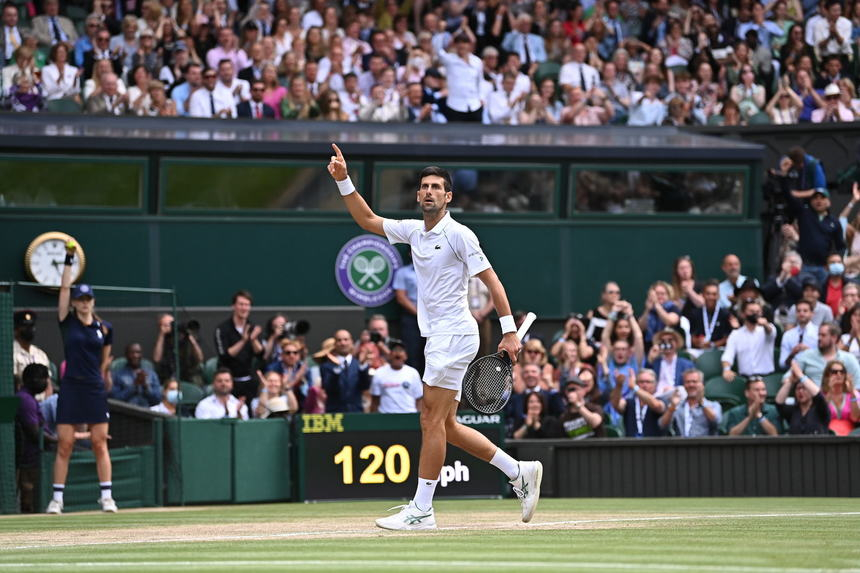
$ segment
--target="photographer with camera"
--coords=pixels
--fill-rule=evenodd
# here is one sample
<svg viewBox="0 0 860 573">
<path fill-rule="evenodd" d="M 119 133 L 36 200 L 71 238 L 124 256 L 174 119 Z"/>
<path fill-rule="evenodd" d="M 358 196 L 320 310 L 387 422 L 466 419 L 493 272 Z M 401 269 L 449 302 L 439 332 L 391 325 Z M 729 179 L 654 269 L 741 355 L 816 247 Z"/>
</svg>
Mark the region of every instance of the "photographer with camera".
<svg viewBox="0 0 860 573">
<path fill-rule="evenodd" d="M 369 357 L 370 367 L 375 370 L 388 363 L 388 358 L 390 353 L 390 349 L 388 345 L 390 341 L 389 330 L 387 320 L 383 315 L 377 314 L 372 316 L 368 319 L 366 331 L 361 336 L 355 347 L 354 355 L 357 357 L 366 352 Z"/>
<path fill-rule="evenodd" d="M 172 378 L 192 383 L 201 387 L 205 385 L 202 373 L 202 366 L 204 362 L 204 355 L 198 341 L 200 326 L 199 322 L 193 319 L 175 326 L 173 316 L 165 313 L 158 317 L 158 332 L 153 351 L 153 360 L 156 372 L 160 380 L 168 380 Z M 179 336 L 178 342 L 179 356 L 179 376 L 175 373 L 176 366 L 174 336 L 174 325 Z"/>
<path fill-rule="evenodd" d="M 648 353 L 647 362 L 647 367 L 653 369 L 657 378 L 655 396 L 662 399 L 668 399 L 676 389 L 683 386 L 683 373 L 695 367 L 693 363 L 686 358 L 678 356 L 678 350 L 684 347 L 684 340 L 680 333 L 668 326 L 655 335 L 653 345 Z"/>
</svg>

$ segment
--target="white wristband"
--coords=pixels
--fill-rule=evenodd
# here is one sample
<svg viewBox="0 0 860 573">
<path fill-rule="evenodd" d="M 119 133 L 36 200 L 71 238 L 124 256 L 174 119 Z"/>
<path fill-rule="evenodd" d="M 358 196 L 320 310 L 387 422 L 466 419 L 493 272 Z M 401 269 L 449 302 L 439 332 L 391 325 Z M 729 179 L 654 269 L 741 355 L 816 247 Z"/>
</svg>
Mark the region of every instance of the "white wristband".
<svg viewBox="0 0 860 573">
<path fill-rule="evenodd" d="M 349 176 L 347 178 L 341 181 L 336 181 L 339 191 L 342 196 L 346 196 L 356 191 L 356 189 L 353 184 Z"/>
<path fill-rule="evenodd" d="M 510 332 L 516 332 L 516 325 L 514 319 L 512 315 L 507 315 L 505 316 L 500 316 L 499 321 L 501 326 L 502 334 L 506 334 Z"/>
</svg>

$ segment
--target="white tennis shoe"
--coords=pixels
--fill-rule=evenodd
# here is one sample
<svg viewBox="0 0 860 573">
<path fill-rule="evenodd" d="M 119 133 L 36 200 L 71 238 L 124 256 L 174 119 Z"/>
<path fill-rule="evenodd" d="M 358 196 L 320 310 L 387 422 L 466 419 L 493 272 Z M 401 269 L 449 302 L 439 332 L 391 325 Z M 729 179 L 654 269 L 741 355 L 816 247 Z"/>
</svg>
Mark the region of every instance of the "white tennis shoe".
<svg viewBox="0 0 860 573">
<path fill-rule="evenodd" d="M 49 503 L 46 509 L 46 514 L 62 514 L 63 508 L 63 502 L 52 499 Z"/>
<path fill-rule="evenodd" d="M 407 504 L 394 507 L 388 511 L 398 509 L 402 510 L 394 515 L 376 520 L 376 525 L 381 528 L 392 530 L 423 530 L 436 529 L 436 524 L 434 512 L 432 508 L 426 511 L 420 510 L 415 504 L 413 500 Z"/>
<path fill-rule="evenodd" d="M 98 502 L 101 507 L 103 512 L 117 513 L 118 509 L 115 501 L 111 497 L 106 499 L 99 499 Z"/>
<path fill-rule="evenodd" d="M 520 474 L 517 478 L 509 482 L 512 486 L 513 490 L 521 502 L 522 510 L 522 522 L 529 522 L 532 518 L 537 506 L 540 495 L 540 488 L 543 470 L 541 462 L 537 461 L 519 461 Z"/>
</svg>

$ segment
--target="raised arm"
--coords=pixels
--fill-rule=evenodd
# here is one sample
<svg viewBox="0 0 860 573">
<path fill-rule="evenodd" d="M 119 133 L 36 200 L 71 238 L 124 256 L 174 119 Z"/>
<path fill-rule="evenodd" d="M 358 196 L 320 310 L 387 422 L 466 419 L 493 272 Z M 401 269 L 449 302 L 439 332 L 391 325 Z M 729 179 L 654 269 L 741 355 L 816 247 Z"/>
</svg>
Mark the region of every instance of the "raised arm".
<svg viewBox="0 0 860 573">
<path fill-rule="evenodd" d="M 338 186 L 339 190 L 350 213 L 357 224 L 364 230 L 380 235 L 385 236 L 383 225 L 383 218 L 375 214 L 360 194 L 356 190 L 348 175 L 346 162 L 341 151 L 336 144 L 332 144 L 335 155 L 331 156 L 328 170 Z"/>
<path fill-rule="evenodd" d="M 71 272 L 72 261 L 76 251 L 76 243 L 70 240 L 66 244 L 66 253 L 61 280 L 58 302 L 58 317 L 61 322 L 68 316 L 70 304 Z"/>
</svg>

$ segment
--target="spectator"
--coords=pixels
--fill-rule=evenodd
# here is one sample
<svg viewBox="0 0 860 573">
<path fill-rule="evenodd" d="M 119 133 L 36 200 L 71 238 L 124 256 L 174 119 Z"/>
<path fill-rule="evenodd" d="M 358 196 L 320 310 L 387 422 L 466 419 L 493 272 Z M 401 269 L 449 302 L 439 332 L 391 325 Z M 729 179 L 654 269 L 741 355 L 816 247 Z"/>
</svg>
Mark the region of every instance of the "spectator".
<svg viewBox="0 0 860 573">
<path fill-rule="evenodd" d="M 185 78 L 185 71 L 192 61 L 188 46 L 184 41 L 177 41 L 173 48 L 170 61 L 166 61 L 159 72 L 158 79 L 165 83 L 166 87 L 171 90 L 178 85 L 184 82 Z"/>
<path fill-rule="evenodd" d="M 407 356 L 405 346 L 399 341 L 395 340 L 391 342 L 388 363 L 376 369 L 373 375 L 371 385 L 371 412 L 388 413 L 414 413 L 420 411 L 423 392 L 421 377 L 417 370 L 405 364 Z"/>
<path fill-rule="evenodd" d="M 761 377 L 752 376 L 746 380 L 744 393 L 748 403 L 734 407 L 724 415 L 721 427 L 722 432 L 731 436 L 746 435 L 776 435 L 782 432 L 783 426 L 781 418 L 776 407 L 766 403 L 767 393 L 766 383 Z"/>
<path fill-rule="evenodd" d="M 2 78 L 3 89 L 9 89 L 5 87 L 14 85 L 14 77 L 20 74 L 25 74 L 31 77 L 34 81 L 36 80 L 37 70 L 34 59 L 34 52 L 28 47 L 23 45 L 14 51 L 14 62 L 9 65 L 2 68 Z M 0 96 L 5 95 L 0 92 Z"/>
<path fill-rule="evenodd" d="M 595 403 L 592 399 L 586 382 L 578 378 L 573 378 L 564 383 L 564 391 L 566 406 L 565 410 L 558 419 L 560 425 L 561 435 L 576 440 L 592 437 L 605 437 L 605 431 L 603 411 L 599 404 Z"/>
<path fill-rule="evenodd" d="M 623 416 L 626 437 L 656 437 L 664 435 L 659 423 L 660 416 L 666 411 L 665 403 L 653 396 L 656 389 L 656 375 L 652 369 L 641 369 L 637 376 L 633 371 L 629 372 L 626 378 L 622 375 L 617 377 L 615 386 L 611 394 L 610 400 L 613 408 Z M 621 391 L 625 381 L 631 398 L 624 398 Z"/>
<path fill-rule="evenodd" d="M 275 119 L 281 119 L 281 104 L 287 93 L 287 89 L 278 83 L 277 70 L 273 64 L 268 62 L 263 65 L 262 72 L 262 79 L 264 86 L 263 101 L 275 111 Z"/>
<path fill-rule="evenodd" d="M 217 73 L 210 69 L 202 73 L 203 82 L 201 88 L 193 90 L 189 98 L 188 110 L 191 117 L 212 118 L 236 118 L 236 105 L 233 95 L 229 91 L 219 87 L 217 83 Z"/>
<path fill-rule="evenodd" d="M 822 379 L 821 393 L 827 402 L 830 414 L 829 430 L 837 435 L 843 436 L 851 433 L 860 421 L 860 406 L 858 402 L 860 395 L 854 388 L 853 380 L 847 372 L 846 365 L 837 359 L 827 363 Z"/>
<path fill-rule="evenodd" d="M 823 107 L 825 103 L 819 92 L 814 90 L 810 72 L 806 70 L 802 69 L 797 71 L 796 76 L 796 91 L 803 104 L 803 109 L 800 114 L 799 119 L 801 123 L 811 121 L 813 111 L 818 108 Z"/>
<path fill-rule="evenodd" d="M 335 334 L 335 347 L 319 367 L 322 380 L 322 386 L 327 395 L 326 412 L 363 412 L 362 393 L 370 388 L 369 355 L 366 351 L 358 357 L 354 357 L 352 353 L 354 345 L 351 334 L 345 330 L 338 330 Z"/>
<path fill-rule="evenodd" d="M 704 375 L 701 371 L 692 367 L 683 372 L 683 392 L 680 386 L 671 393 L 668 406 L 658 422 L 662 430 L 670 429 L 673 435 L 684 437 L 698 437 L 718 434 L 717 430 L 722 418 L 722 409 L 719 403 L 705 398 Z"/>
<path fill-rule="evenodd" d="M 729 335 L 724 353 L 721 359 L 723 367 L 723 378 L 729 383 L 733 382 L 738 374 L 743 376 L 766 375 L 774 372 L 773 356 L 776 337 L 776 328 L 762 314 L 762 308 L 760 303 L 754 299 L 742 302 L 741 309 L 743 324 Z M 737 373 L 731 368 L 736 359 L 738 364 Z"/>
<path fill-rule="evenodd" d="M 802 299 L 809 301 L 812 306 L 813 314 L 811 321 L 816 327 L 822 324 L 833 321 L 833 316 L 832 311 L 828 305 L 819 302 L 821 294 L 820 285 L 814 277 L 808 275 L 803 278 L 802 287 Z M 794 324 L 796 321 L 796 308 L 792 306 L 789 310 L 786 322 L 788 324 Z"/>
<path fill-rule="evenodd" d="M 554 372 L 553 367 L 549 362 L 546 350 L 542 343 L 539 339 L 529 339 L 523 345 L 520 360 L 513 368 L 514 389 L 520 391 L 524 388 L 525 372 L 526 365 L 535 365 L 538 369 L 540 384 L 544 390 L 549 390 L 558 387 L 554 382 Z M 573 366 L 566 360 L 562 360 L 569 367 Z M 569 376 L 574 373 L 568 373 Z"/>
<path fill-rule="evenodd" d="M 755 73 L 751 65 L 744 65 L 741 67 L 740 82 L 731 89 L 730 96 L 738 106 L 744 118 L 748 119 L 754 115 L 763 111 L 766 100 L 766 96 L 764 87 L 755 83 Z"/>
<path fill-rule="evenodd" d="M 796 355 L 810 348 L 809 344 L 818 337 L 818 328 L 812 321 L 812 303 L 807 300 L 800 300 L 795 304 L 796 316 L 796 325 L 784 333 L 782 337 L 779 364 L 781 370 L 787 370 Z"/>
<path fill-rule="evenodd" d="M 818 387 L 809 377 L 800 375 L 797 379 L 793 373 L 783 378 L 783 383 L 775 398 L 777 409 L 788 427 L 787 434 L 827 434 L 830 418 L 829 407 Z M 793 390 L 795 402 L 790 405 L 786 402 Z"/>
<path fill-rule="evenodd" d="M 319 108 L 307 88 L 305 79 L 300 76 L 296 76 L 291 79 L 287 95 L 283 99 L 281 103 L 281 116 L 285 119 L 297 119 L 301 120 L 314 119 L 319 115 Z"/>
<path fill-rule="evenodd" d="M 133 56 L 138 50 L 138 27 L 137 18 L 132 15 L 127 15 L 122 19 L 121 26 L 121 33 L 111 38 L 110 47 L 111 52 L 118 54 L 121 59 L 123 69 L 131 68 L 131 60 Z"/>
<path fill-rule="evenodd" d="M 856 304 L 846 312 L 844 318 L 848 324 L 847 332 L 841 336 L 840 341 L 839 348 L 850 353 L 860 360 L 860 305 Z"/>
<path fill-rule="evenodd" d="M 561 123 L 585 126 L 590 125 L 605 125 L 612 119 L 614 112 L 612 105 L 603 95 L 599 89 L 592 89 L 587 98 L 580 88 L 574 87 L 567 90 L 568 104 L 561 112 Z"/>
<path fill-rule="evenodd" d="M 860 300 L 860 284 L 853 282 L 846 282 L 843 287 L 838 309 L 838 313 L 835 318 L 839 321 L 840 328 L 843 332 L 847 332 L 851 330 L 850 317 L 848 316 L 849 312 Z"/>
<path fill-rule="evenodd" d="M 722 108 L 722 121 L 716 124 L 722 126 L 745 126 L 747 125 L 745 117 L 741 113 L 740 106 L 732 100 L 730 99 L 725 101 Z"/>
<path fill-rule="evenodd" d="M 325 121 L 333 121 L 346 122 L 350 121 L 350 117 L 342 108 L 340 97 L 337 92 L 331 89 L 326 89 L 320 95 L 317 100 L 320 111 L 319 119 Z M 420 84 L 419 86 L 419 94 L 420 92 Z"/>
<path fill-rule="evenodd" d="M 589 340 L 586 334 L 587 330 L 584 324 L 585 317 L 578 313 L 571 313 L 565 322 L 563 330 L 554 337 L 554 341 L 549 353 L 556 357 L 560 356 L 561 350 L 564 342 L 569 341 L 577 345 L 578 353 L 579 358 L 584 361 L 595 362 L 595 344 Z M 540 347 L 543 348 L 542 342 Z"/>
<path fill-rule="evenodd" d="M 842 106 L 852 111 L 855 121 L 860 119 L 860 99 L 858 99 L 854 83 L 848 78 L 841 78 L 837 83 L 840 89 L 840 101 Z"/>
<path fill-rule="evenodd" d="M 643 94 L 632 102 L 628 125 L 635 126 L 649 126 L 660 125 L 665 117 L 666 111 L 666 106 L 658 97 L 661 81 L 658 76 L 653 75 L 646 77 Z M 659 2 L 665 2 L 665 0 L 656 0 Z"/>
<path fill-rule="evenodd" d="M 579 375 L 582 369 L 587 366 L 584 362 L 580 361 L 577 344 L 571 341 L 565 341 L 562 345 L 556 358 L 556 364 L 551 381 L 547 387 L 556 389 L 568 379 Z M 539 343 L 540 341 L 535 339 L 533 343 Z"/>
<path fill-rule="evenodd" d="M 838 253 L 832 253 L 826 257 L 826 266 L 828 274 L 828 279 L 820 286 L 823 293 L 825 302 L 830 308 L 834 317 L 838 317 L 841 313 L 842 305 L 842 295 L 843 289 L 847 282 L 845 275 L 845 266 L 843 263 L 842 256 Z"/>
<path fill-rule="evenodd" d="M 161 385 L 157 375 L 148 365 L 142 362 L 143 353 L 139 343 L 130 343 L 125 350 L 126 364 L 112 372 L 114 383 L 109 397 L 143 408 L 148 408 L 157 404 L 161 396 Z"/>
<path fill-rule="evenodd" d="M 359 119 L 363 121 L 379 122 L 384 123 L 400 121 L 401 117 L 401 111 L 397 102 L 386 100 L 386 92 L 384 86 L 380 84 L 376 84 L 371 89 L 371 97 L 359 111 Z"/>
<path fill-rule="evenodd" d="M 263 419 L 281 417 L 295 413 L 299 408 L 295 394 L 285 389 L 283 375 L 271 369 L 267 374 L 257 371 L 261 389 L 259 395 L 251 403 L 251 409 L 254 413 L 254 417 Z"/>
<path fill-rule="evenodd" d="M 59 41 L 51 47 L 49 58 L 51 63 L 44 67 L 41 72 L 41 76 L 46 100 L 66 99 L 81 103 L 80 97 L 79 70 L 68 62 L 69 52 L 68 44 Z"/>
<path fill-rule="evenodd" d="M 668 33 L 657 42 L 657 47 L 661 49 L 665 58 L 666 66 L 670 68 L 681 67 L 686 68 L 694 53 L 692 43 L 689 38 L 684 36 L 681 22 L 674 18 L 669 20 L 668 27 Z"/>
<path fill-rule="evenodd" d="M 118 74 L 114 73 L 111 63 L 107 60 L 97 60 L 94 65 L 92 77 L 84 82 L 84 86 L 82 92 L 83 98 L 86 103 L 92 95 L 103 92 L 102 83 L 102 77 L 106 74 L 113 74 L 117 76 L 117 94 L 121 96 L 127 93 L 127 89 L 124 82 L 119 78 Z"/>
<path fill-rule="evenodd" d="M 278 342 L 281 352 L 278 360 L 269 366 L 267 371 L 275 371 L 283 376 L 283 385 L 285 390 L 294 393 L 298 402 L 302 404 L 312 384 L 309 364 L 302 359 L 302 346 L 300 342 L 286 338 Z"/>
<path fill-rule="evenodd" d="M 714 280 L 705 283 L 700 292 L 704 303 L 700 310 L 692 310 L 690 319 L 691 348 L 701 350 L 724 347 L 732 330 L 729 320 L 729 314 L 728 310 L 719 306 L 719 283 Z"/>
<path fill-rule="evenodd" d="M 119 80 L 116 75 L 111 72 L 104 72 L 100 78 L 100 89 L 95 91 L 88 99 L 85 108 L 85 112 L 92 115 L 123 115 L 127 113 L 128 109 L 128 93 L 120 94 L 118 88 Z"/>
<path fill-rule="evenodd" d="M 790 371 L 786 373 L 784 380 L 794 376 L 797 380 L 806 377 L 816 385 L 820 387 L 826 364 L 833 360 L 837 360 L 844 364 L 851 379 L 860 379 L 860 367 L 856 358 L 848 352 L 839 349 L 838 344 L 840 333 L 838 326 L 834 322 L 821 324 L 818 333 L 818 343 L 816 348 L 810 348 L 797 354 L 790 364 Z"/>
<path fill-rule="evenodd" d="M 128 89 L 128 100 L 129 112 L 139 116 L 144 114 L 144 110 L 148 108 L 151 102 L 149 94 L 149 83 L 151 80 L 151 75 L 147 68 L 141 65 L 136 65 L 130 74 L 131 80 L 131 84 Z"/>
<path fill-rule="evenodd" d="M 204 354 L 198 342 L 199 334 L 199 323 L 194 319 L 187 322 L 176 325 L 176 332 L 179 336 L 178 345 L 179 355 L 178 359 L 179 369 L 179 379 L 189 382 L 201 387 L 204 385 L 202 373 L 202 365 L 204 361 Z M 153 349 L 153 361 L 155 365 L 156 373 L 161 380 L 167 380 L 176 377 L 176 364 L 174 334 L 174 317 L 169 314 L 161 314 L 158 320 L 158 333 Z"/>
<path fill-rule="evenodd" d="M 831 215 L 829 211 L 830 203 L 830 193 L 826 188 L 820 187 L 812 191 L 808 203 L 797 197 L 798 192 L 785 193 L 791 213 L 796 217 L 799 229 L 799 239 L 797 249 L 804 262 L 802 270 L 814 276 L 821 285 L 827 277 L 826 262 L 828 254 L 832 252 L 842 252 L 845 248 L 842 228 L 837 218 Z"/>
<path fill-rule="evenodd" d="M 23 45 L 23 39 L 22 30 L 19 26 L 19 16 L 17 6 L 11 2 L 4 2 L 2 9 L 2 26 L 0 26 L 0 47 L 3 51 L 1 59 L 5 61 L 11 61 L 16 50 Z"/>
<path fill-rule="evenodd" d="M 515 29 L 505 34 L 501 48 L 507 52 L 517 52 L 523 65 L 523 72 L 532 75 L 538 64 L 545 61 L 547 57 L 544 39 L 540 36 L 531 32 L 533 20 L 529 14 L 522 12 L 516 18 Z"/>
<path fill-rule="evenodd" d="M 425 102 L 422 85 L 416 81 L 407 85 L 406 96 L 403 100 L 400 115 L 406 121 L 412 123 L 446 123 L 448 119 L 440 112 L 438 103 Z"/>
<path fill-rule="evenodd" d="M 253 83 L 253 81 L 262 79 L 262 67 L 264 63 L 263 58 L 263 50 L 262 43 L 258 42 L 253 45 L 249 53 L 250 61 L 247 67 L 239 71 L 237 75 L 238 79 L 244 80 L 249 84 Z"/>
<path fill-rule="evenodd" d="M 151 411 L 171 416 L 177 416 L 177 407 L 182 397 L 178 380 L 171 378 L 166 380 L 162 387 L 161 401 L 149 408 Z"/>
<path fill-rule="evenodd" d="M 586 63 L 587 50 L 584 45 L 580 43 L 576 43 L 570 49 L 570 61 L 562 66 L 559 72 L 559 84 L 564 91 L 577 87 L 581 89 L 585 92 L 589 92 L 593 88 L 600 85 L 600 74 L 594 67 Z"/>
<path fill-rule="evenodd" d="M 842 63 L 838 56 L 833 55 L 826 58 L 821 65 L 820 73 L 814 82 L 814 87 L 818 90 L 823 90 L 833 84 L 837 84 L 842 77 Z"/>
<path fill-rule="evenodd" d="M 497 125 L 518 125 L 519 121 L 519 115 L 523 108 L 523 103 L 528 94 L 524 93 L 515 92 L 516 76 L 510 73 L 507 73 L 503 76 L 501 88 L 489 94 L 486 109 L 486 114 L 485 123 Z"/>
<path fill-rule="evenodd" d="M 230 386 L 236 396 L 244 399 L 244 404 L 250 404 L 251 400 L 257 395 L 258 385 L 253 375 L 253 359 L 263 353 L 262 345 L 259 339 L 262 329 L 257 325 L 252 324 L 249 317 L 253 301 L 251 293 L 245 290 L 238 290 L 232 297 L 232 315 L 216 327 L 214 334 L 215 347 L 218 355 L 218 368 L 227 368 L 231 375 Z"/>
<path fill-rule="evenodd" d="M 131 62 L 131 67 L 134 68 L 141 66 L 145 68 L 151 77 L 158 74 L 163 66 L 163 60 L 156 50 L 155 41 L 155 33 L 151 30 L 145 29 L 140 32 L 138 39 L 139 44 L 137 52 L 132 55 Z"/>
<path fill-rule="evenodd" d="M 522 418 L 526 408 L 524 403 L 530 393 L 542 393 L 546 399 L 548 408 L 547 412 L 554 415 L 560 414 L 563 410 L 558 393 L 553 390 L 553 385 L 548 384 L 539 365 L 534 363 L 520 365 L 519 375 L 515 377 L 512 396 L 506 410 L 506 414 L 514 429 L 518 428 L 522 422 Z"/>
<path fill-rule="evenodd" d="M 602 340 L 604 330 L 609 320 L 615 321 L 622 315 L 633 316 L 632 308 L 627 301 L 621 301 L 621 290 L 619 284 L 613 281 L 610 281 L 605 284 L 601 293 L 601 304 L 589 311 L 586 315 L 589 321 L 588 328 L 585 335 L 592 340 Z"/>
<path fill-rule="evenodd" d="M 623 375 L 631 371 L 638 372 L 643 366 L 643 357 L 641 352 L 634 351 L 627 340 L 619 338 L 612 343 L 611 352 L 601 354 L 606 356 L 599 363 L 597 380 L 599 391 L 604 401 L 608 401 L 609 395 L 614 387 L 616 378 L 619 374 Z"/>
<path fill-rule="evenodd" d="M 110 453 L 107 446 L 109 417 L 107 397 L 112 385 L 112 380 L 109 367 L 113 337 L 113 327 L 94 312 L 94 291 L 89 285 L 80 284 L 71 289 L 71 271 L 77 246 L 67 243 L 58 299 L 58 315 L 66 360 L 55 416 L 58 442 L 53 475 L 53 496 L 45 512 L 51 514 L 61 514 L 63 509 L 64 492 L 70 459 L 75 440 L 75 425 L 88 423 L 101 493 L 99 503 L 105 512 L 116 512 L 117 508 L 112 496 Z"/>
<path fill-rule="evenodd" d="M 171 91 L 171 98 L 174 102 L 177 109 L 177 113 L 181 116 L 189 116 L 190 112 L 191 96 L 203 87 L 202 68 L 199 64 L 193 62 L 188 64 L 184 71 L 184 82 L 174 87 Z"/>
<path fill-rule="evenodd" d="M 723 259 L 721 268 L 726 278 L 719 283 L 720 299 L 720 306 L 724 308 L 730 308 L 733 302 L 735 289 L 744 284 L 749 278 L 741 274 L 741 262 L 738 256 L 734 254 L 726 254 Z M 753 278 L 752 280 L 754 284 L 758 285 L 758 281 Z"/>
<path fill-rule="evenodd" d="M 796 180 L 794 191 L 802 193 L 805 196 L 811 196 L 816 188 L 826 188 L 826 177 L 820 161 L 812 156 L 806 153 L 804 149 L 796 145 L 790 149 L 786 157 L 787 162 L 781 161 L 781 173 L 789 175 L 791 178 Z"/>
<path fill-rule="evenodd" d="M 682 337 L 675 329 L 665 328 L 655 335 L 654 344 L 651 348 L 648 355 L 648 366 L 653 369 L 657 377 L 657 385 L 654 395 L 661 399 L 668 399 L 675 389 L 683 385 L 683 373 L 694 368 L 693 362 L 677 355 L 678 349 L 684 348 L 684 341 Z"/>
<path fill-rule="evenodd" d="M 40 364 L 46 367 L 50 367 L 50 362 L 46 353 L 32 342 L 35 340 L 37 314 L 31 310 L 20 310 L 13 314 L 14 337 L 12 349 L 13 353 L 13 374 L 16 380 L 20 380 L 24 370 L 29 364 Z"/>
<path fill-rule="evenodd" d="M 15 466 L 21 513 L 35 513 L 35 492 L 39 481 L 41 444 L 44 425 L 44 418 L 39 407 L 36 396 L 44 393 L 49 386 L 50 378 L 49 370 L 45 365 L 33 362 L 25 367 L 21 375 L 22 384 L 16 395 L 19 401 L 15 419 L 16 435 L 20 430 L 20 435 L 16 441 Z"/>
<path fill-rule="evenodd" d="M 761 291 L 766 301 L 781 315 L 787 312 L 790 307 L 799 300 L 802 294 L 802 281 L 803 275 L 801 275 L 802 259 L 796 251 L 788 251 L 783 255 L 779 273 L 771 277 L 762 287 Z"/>
<path fill-rule="evenodd" d="M 790 86 L 785 83 L 780 82 L 778 89 L 766 106 L 766 111 L 772 124 L 777 125 L 790 125 L 797 124 L 803 107 L 803 102 Z"/>
<path fill-rule="evenodd" d="M 646 347 L 650 348 L 654 336 L 660 331 L 667 327 L 674 328 L 680 324 L 681 311 L 673 301 L 674 295 L 671 285 L 663 281 L 656 281 L 649 289 L 643 314 L 639 317 L 638 322 L 644 333 L 644 339 Z"/>
<path fill-rule="evenodd" d="M 96 63 L 103 60 L 107 60 L 110 64 L 111 70 L 118 76 L 122 74 L 123 68 L 122 60 L 117 52 L 110 50 L 110 33 L 106 28 L 101 28 L 96 32 L 94 44 L 91 49 L 83 54 L 82 61 L 83 72 L 82 76 L 86 81 L 93 77 Z"/>
<path fill-rule="evenodd" d="M 237 106 L 237 117 L 243 118 L 260 119 L 274 119 L 276 118 L 274 109 L 268 104 L 264 102 L 263 98 L 265 90 L 265 85 L 262 80 L 255 80 L 251 87 L 251 101 L 241 101 Z"/>
<path fill-rule="evenodd" d="M 248 420 L 248 407 L 245 401 L 246 396 L 243 395 L 241 399 L 233 395 L 233 378 L 229 368 L 219 367 L 214 374 L 212 385 L 212 394 L 202 399 L 197 405 L 195 411 L 195 418 L 202 419 L 238 418 Z"/>
<path fill-rule="evenodd" d="M 246 68 L 249 64 L 249 60 L 246 53 L 242 49 L 238 49 L 238 40 L 232 30 L 227 27 L 223 27 L 218 30 L 218 42 L 217 46 L 209 50 L 206 54 L 206 63 L 208 68 L 213 69 L 217 69 L 221 61 L 225 59 L 229 60 L 232 64 L 231 73 L 237 74 L 239 70 Z"/>
<path fill-rule="evenodd" d="M 691 257 L 687 255 L 683 255 L 675 260 L 673 268 L 672 286 L 676 297 L 673 301 L 675 305 L 683 310 L 683 314 L 687 315 L 694 308 L 701 308 L 704 302 L 701 292 L 702 287 L 701 283 L 696 280 L 695 273 L 695 268 Z"/>
<path fill-rule="evenodd" d="M 841 90 L 837 84 L 833 83 L 827 86 L 824 90 L 824 106 L 813 111 L 811 115 L 811 122 L 816 123 L 849 122 L 853 122 L 855 119 L 853 110 L 845 105 L 840 101 L 841 97 Z"/>
<path fill-rule="evenodd" d="M 218 63 L 218 81 L 217 88 L 229 92 L 232 96 L 236 105 L 242 102 L 249 100 L 251 95 L 249 82 L 238 78 L 234 74 L 233 63 L 225 58 Z"/>
<path fill-rule="evenodd" d="M 59 43 L 64 43 L 69 45 L 73 45 L 79 37 L 74 24 L 69 18 L 59 15 L 59 0 L 45 0 L 42 4 L 44 14 L 34 17 L 32 21 L 32 28 L 40 47 L 52 47 Z"/>
<path fill-rule="evenodd" d="M 511 436 L 515 439 L 528 439 L 557 438 L 563 436 L 557 418 L 549 414 L 547 399 L 545 395 L 539 392 L 533 392 L 526 395 L 522 403 L 522 413 L 517 416 L 519 423 Z"/>
<path fill-rule="evenodd" d="M 852 31 L 851 21 L 842 16 L 842 4 L 840 0 L 829 0 L 826 4 L 825 11 L 822 18 L 811 24 L 811 41 L 806 42 L 814 47 L 820 59 L 832 55 L 848 58 L 852 57 L 852 47 L 851 43 Z"/>
<path fill-rule="evenodd" d="M 149 94 L 150 104 L 144 111 L 144 115 L 158 117 L 176 117 L 177 113 L 175 103 L 171 100 L 167 98 L 164 84 L 158 80 L 151 80 L 149 83 Z"/>
<path fill-rule="evenodd" d="M 483 117 L 483 107 L 478 89 L 483 73 L 483 62 L 472 52 L 474 48 L 474 36 L 466 24 L 460 28 L 459 32 L 453 40 L 453 52 L 439 50 L 438 57 L 446 69 L 448 86 L 447 109 L 447 117 L 448 121 L 481 122 Z"/>
</svg>

